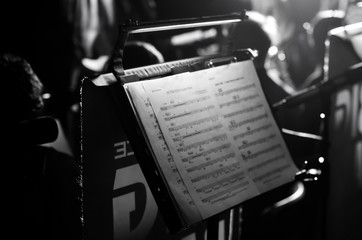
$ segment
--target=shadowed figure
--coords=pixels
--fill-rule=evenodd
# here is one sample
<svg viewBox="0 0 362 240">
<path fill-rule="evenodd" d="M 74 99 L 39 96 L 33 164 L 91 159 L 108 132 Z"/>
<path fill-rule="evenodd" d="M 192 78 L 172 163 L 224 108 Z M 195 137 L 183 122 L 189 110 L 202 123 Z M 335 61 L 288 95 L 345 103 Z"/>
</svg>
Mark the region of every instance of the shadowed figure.
<svg viewBox="0 0 362 240">
<path fill-rule="evenodd" d="M 59 133 L 55 118 L 43 114 L 44 106 L 42 95 L 43 85 L 28 62 L 23 58 L 10 54 L 3 54 L 0 58 L 0 74 L 2 81 L 2 86 L 5 90 L 1 95 L 1 99 L 5 106 L 4 116 L 6 129 L 3 165 L 4 169 L 2 176 L 5 187 L 3 194 L 6 202 L 3 206 L 2 216 L 5 223 L 5 234 L 11 239 L 72 239 L 77 240 L 82 238 L 81 185 L 80 169 L 76 160 L 68 154 L 61 152 L 50 146 L 43 146 L 56 140 Z"/>
</svg>

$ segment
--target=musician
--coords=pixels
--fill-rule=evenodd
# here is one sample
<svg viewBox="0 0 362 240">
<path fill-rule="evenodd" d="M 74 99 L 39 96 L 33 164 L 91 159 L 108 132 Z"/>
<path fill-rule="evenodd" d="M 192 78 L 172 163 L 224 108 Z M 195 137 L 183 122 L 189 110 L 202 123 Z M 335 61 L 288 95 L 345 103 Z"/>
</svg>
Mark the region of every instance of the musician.
<svg viewBox="0 0 362 240">
<path fill-rule="evenodd" d="M 43 85 L 29 63 L 19 56 L 11 54 L 3 54 L 0 58 L 0 74 L 4 91 L 1 95 L 3 106 L 4 121 L 3 130 L 6 129 L 3 144 L 4 148 L 2 162 L 2 173 L 4 189 L 3 196 L 5 202 L 2 206 L 2 218 L 4 226 L 2 234 L 12 239 L 45 239 L 49 240 L 62 239 L 78 240 L 82 238 L 80 169 L 77 162 L 69 155 L 59 151 L 52 147 L 42 145 L 52 140 L 50 134 L 58 134 L 57 128 L 53 129 L 51 122 L 44 120 L 44 101 L 42 97 Z"/>
</svg>

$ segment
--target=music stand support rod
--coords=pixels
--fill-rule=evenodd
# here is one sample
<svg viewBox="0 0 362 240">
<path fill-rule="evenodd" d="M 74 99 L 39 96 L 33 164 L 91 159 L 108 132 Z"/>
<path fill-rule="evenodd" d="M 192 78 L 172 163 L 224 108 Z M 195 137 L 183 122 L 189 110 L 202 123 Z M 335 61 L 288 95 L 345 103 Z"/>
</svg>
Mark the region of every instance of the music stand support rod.
<svg viewBox="0 0 362 240">
<path fill-rule="evenodd" d="M 320 82 L 316 84 L 301 90 L 295 94 L 287 97 L 276 103 L 272 106 L 274 111 L 289 107 L 294 107 L 321 96 L 329 95 L 341 88 L 350 84 L 353 84 L 359 81 L 362 75 L 362 62 L 353 65 L 341 74 L 334 77 L 325 81 Z"/>
<path fill-rule="evenodd" d="M 212 216 L 207 220 L 207 240 L 218 240 L 219 236 L 219 215 L 217 214 L 218 215 Z"/>
</svg>

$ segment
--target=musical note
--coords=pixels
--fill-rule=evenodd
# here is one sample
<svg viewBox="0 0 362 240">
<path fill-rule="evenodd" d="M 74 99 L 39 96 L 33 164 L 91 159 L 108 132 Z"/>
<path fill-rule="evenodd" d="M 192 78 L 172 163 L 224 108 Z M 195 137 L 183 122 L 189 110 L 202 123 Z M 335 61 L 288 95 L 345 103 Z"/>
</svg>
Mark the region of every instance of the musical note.
<svg viewBox="0 0 362 240">
<path fill-rule="evenodd" d="M 268 118 L 268 114 L 266 113 L 262 114 L 261 114 L 254 117 L 250 118 L 247 119 L 232 125 L 233 126 L 229 126 L 230 131 L 232 131 L 237 128 L 239 128 L 247 124 L 254 123 L 261 120 L 266 119 Z"/>
<path fill-rule="evenodd" d="M 185 101 L 160 107 L 160 110 L 163 111 L 171 110 L 177 108 L 193 104 L 198 103 L 204 102 L 205 101 L 211 98 L 209 97 L 211 96 L 205 96 L 203 97 L 192 99 Z"/>
<path fill-rule="evenodd" d="M 177 151 L 180 152 L 184 152 L 190 149 L 198 147 L 203 145 L 208 144 L 212 142 L 222 141 L 227 139 L 227 134 L 219 134 L 221 135 L 214 136 L 210 138 L 199 141 L 180 148 L 177 148 Z"/>
<path fill-rule="evenodd" d="M 238 134 L 233 137 L 235 141 L 239 139 L 239 138 L 243 138 L 247 136 L 253 135 L 262 131 L 265 131 L 271 128 L 273 126 L 270 124 L 265 124 L 267 125 L 263 125 L 259 127 L 257 127 L 251 130 L 250 127 L 248 127 L 246 132 L 241 132 L 243 133 Z"/>
<path fill-rule="evenodd" d="M 259 94 L 257 93 L 247 96 L 234 100 L 220 104 L 219 105 L 220 109 L 224 108 L 225 107 L 230 107 L 231 105 L 240 104 L 240 103 L 249 101 L 254 100 L 259 98 Z"/>
<path fill-rule="evenodd" d="M 196 189 L 197 192 L 203 192 L 208 189 L 217 189 L 216 186 L 220 186 L 221 185 L 224 187 L 228 185 L 230 185 L 236 182 L 236 181 L 240 181 L 244 179 L 245 179 L 245 175 L 242 173 L 238 172 L 238 173 L 232 175 L 224 178 L 220 180 L 207 184 Z"/>
<path fill-rule="evenodd" d="M 271 135 L 264 137 L 258 139 L 254 141 L 244 143 L 240 146 L 238 146 L 238 150 L 242 150 L 246 148 L 247 148 L 260 144 L 264 143 L 275 138 L 276 136 L 276 134 L 271 134 Z"/>
<path fill-rule="evenodd" d="M 215 83 L 215 86 L 218 86 L 228 84 L 235 82 L 241 81 L 245 79 L 244 77 L 239 77 L 235 78 L 229 79 L 225 81 L 222 81 Z M 216 79 L 212 77 L 212 78 L 209 79 Z"/>
<path fill-rule="evenodd" d="M 254 112 L 258 110 L 263 108 L 264 105 L 261 103 L 259 103 L 252 106 L 248 107 L 247 107 L 241 110 L 235 111 L 233 111 L 227 114 L 223 115 L 224 118 L 227 118 L 236 117 L 236 116 L 248 113 Z"/>
<path fill-rule="evenodd" d="M 253 84 L 246 85 L 238 88 L 234 88 L 226 91 L 222 91 L 222 89 L 219 89 L 218 93 L 216 94 L 217 98 L 219 96 L 223 96 L 228 95 L 234 93 L 236 93 L 248 90 L 251 88 L 255 88 L 256 87 L 255 83 L 251 83 Z M 239 80 L 241 79 L 236 79 L 236 81 Z"/>
<path fill-rule="evenodd" d="M 202 199 L 201 201 L 204 202 L 213 203 L 224 200 L 228 198 L 230 198 L 234 196 L 238 193 L 246 189 L 244 188 L 248 186 L 249 186 L 249 182 L 245 181 L 246 182 L 241 182 L 241 183 L 214 194 Z"/>
<path fill-rule="evenodd" d="M 209 111 L 216 107 L 212 105 L 210 106 L 209 106 L 197 109 L 190 111 L 186 111 L 182 113 L 178 114 L 174 114 L 173 116 L 168 116 L 163 119 L 166 121 L 170 121 L 179 118 L 187 116 L 195 115 L 196 114 Z M 165 115 L 170 115 L 170 113 L 166 113 Z"/>
<path fill-rule="evenodd" d="M 222 152 L 222 151 L 230 148 L 231 146 L 230 142 L 222 145 L 214 147 L 215 148 L 210 148 L 204 151 L 200 152 L 199 153 L 189 157 L 184 158 L 180 159 L 185 163 L 185 162 L 189 162 L 196 158 L 200 157 L 201 156 L 206 156 L 212 153 Z"/>
<path fill-rule="evenodd" d="M 168 128 L 169 132 L 178 131 L 184 128 L 190 128 L 192 126 L 198 126 L 202 124 L 204 124 L 210 122 L 214 122 L 218 120 L 218 115 L 214 115 L 200 119 L 194 121 L 188 122 L 185 123 L 180 125 Z"/>
<path fill-rule="evenodd" d="M 274 150 L 282 147 L 280 144 L 275 144 L 277 145 L 274 145 L 270 147 L 263 149 L 254 153 L 255 154 L 251 154 L 248 156 L 244 156 L 243 159 L 246 160 L 254 159 L 260 156 L 261 155 L 263 155 L 271 152 L 274 151 Z"/>
<path fill-rule="evenodd" d="M 205 179 L 209 179 L 210 177 L 217 176 L 229 170 L 232 171 L 234 171 L 240 168 L 240 166 L 238 162 L 230 165 L 219 168 L 216 168 L 218 169 L 206 173 L 198 176 L 194 178 L 191 179 L 191 182 L 195 183 Z"/>
<path fill-rule="evenodd" d="M 236 154 L 234 153 L 229 153 L 223 156 L 212 160 L 208 160 L 207 162 L 203 163 L 197 165 L 186 169 L 189 173 L 193 172 L 197 170 L 200 170 L 205 169 L 209 166 L 211 166 L 215 164 L 225 162 L 229 159 L 230 159 L 234 158 Z M 187 161 L 190 162 L 190 161 L 189 157 L 185 162 Z"/>
<path fill-rule="evenodd" d="M 173 138 L 173 141 L 176 142 L 181 141 L 194 136 L 196 135 L 203 134 L 217 130 L 222 128 L 222 125 L 220 124 L 219 124 L 206 128 L 198 130 L 196 130 L 193 132 L 189 134 L 184 135 Z"/>
</svg>

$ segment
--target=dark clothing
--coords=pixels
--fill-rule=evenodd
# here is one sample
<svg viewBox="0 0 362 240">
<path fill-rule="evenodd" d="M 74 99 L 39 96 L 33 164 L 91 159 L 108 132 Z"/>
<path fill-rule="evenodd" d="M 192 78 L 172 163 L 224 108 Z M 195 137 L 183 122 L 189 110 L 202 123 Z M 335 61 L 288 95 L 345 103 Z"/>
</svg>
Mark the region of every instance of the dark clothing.
<svg viewBox="0 0 362 240">
<path fill-rule="evenodd" d="M 5 184 L 9 189 L 5 199 L 9 201 L 5 206 L 6 216 L 5 221 L 7 225 L 5 230 L 9 232 L 10 239 L 40 239 L 55 240 L 59 239 L 76 240 L 82 239 L 81 204 L 81 193 L 80 170 L 75 159 L 50 147 L 37 146 L 26 149 L 19 147 L 13 151 L 14 159 L 6 173 L 8 180 Z"/>
</svg>

